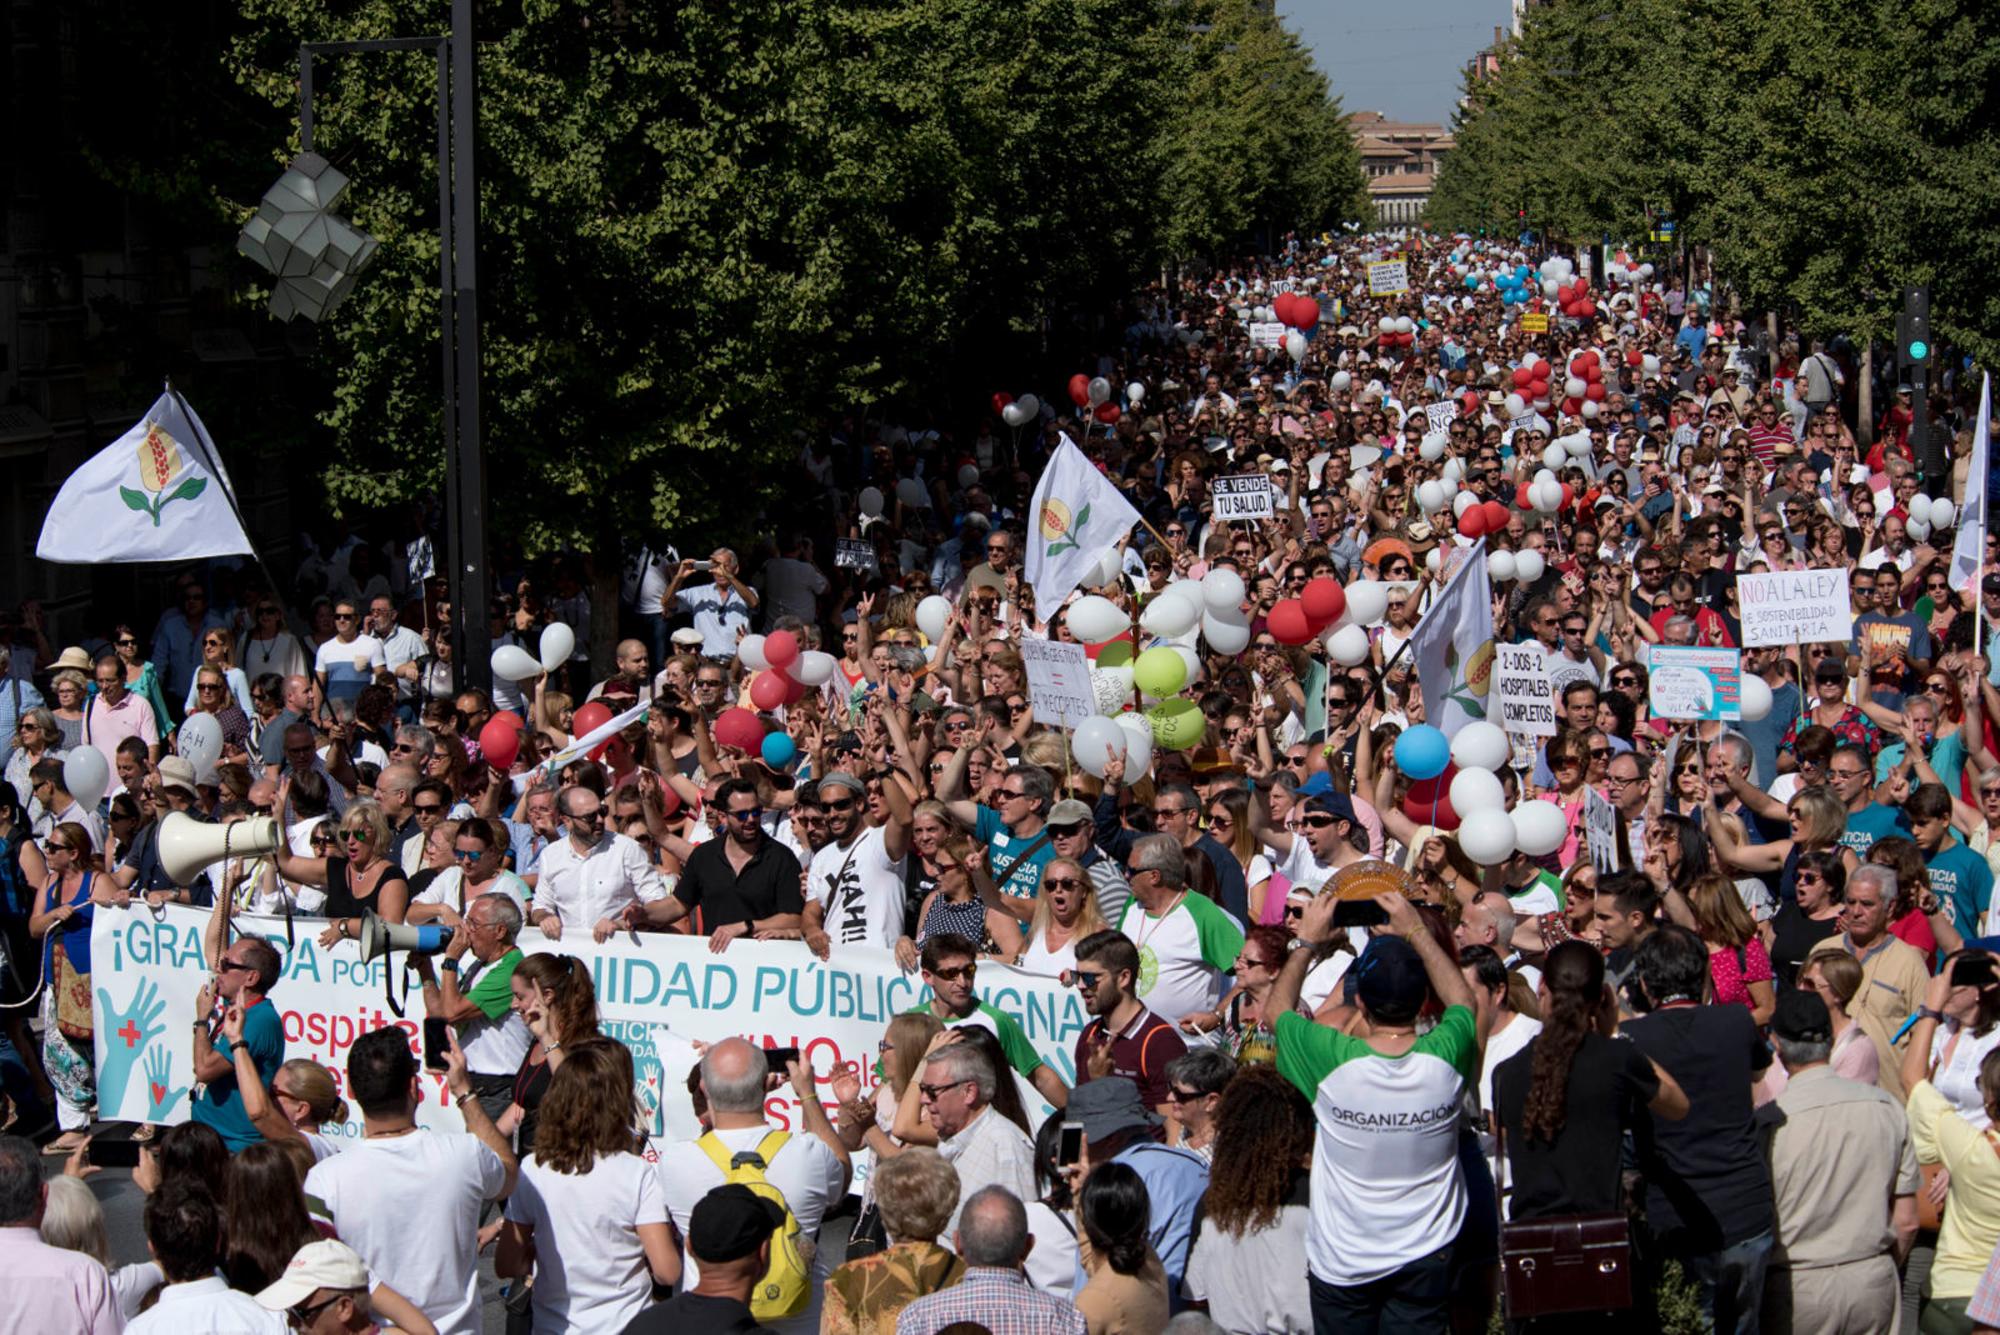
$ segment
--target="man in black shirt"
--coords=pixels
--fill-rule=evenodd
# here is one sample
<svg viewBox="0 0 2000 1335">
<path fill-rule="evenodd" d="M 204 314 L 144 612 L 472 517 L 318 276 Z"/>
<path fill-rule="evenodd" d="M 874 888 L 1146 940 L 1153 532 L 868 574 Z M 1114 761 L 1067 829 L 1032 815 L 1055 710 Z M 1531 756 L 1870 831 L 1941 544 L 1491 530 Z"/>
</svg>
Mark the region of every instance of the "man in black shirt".
<svg viewBox="0 0 2000 1335">
<path fill-rule="evenodd" d="M 757 1282 L 768 1267 L 772 1233 L 784 1224 L 785 1214 L 777 1203 L 738 1183 L 715 1187 L 693 1207 L 690 1217 L 686 1249 L 698 1263 L 699 1279 L 694 1287 L 640 1314 L 623 1330 L 626 1335 L 774 1335 L 757 1321 L 747 1304 Z"/>
<path fill-rule="evenodd" d="M 630 905 L 624 912 L 624 927 L 663 929 L 694 912 L 698 930 L 710 934 L 711 948 L 720 953 L 732 939 L 754 932 L 760 939 L 798 939 L 802 928 L 803 899 L 799 863 L 789 848 L 765 835 L 761 822 L 763 813 L 754 783 L 732 778 L 721 785 L 715 800 L 724 817 L 724 834 L 699 845 L 685 862 L 680 880 L 670 894 L 656 901 Z"/>
<path fill-rule="evenodd" d="M 1637 947 L 1634 973 L 1648 1013 L 1622 1024 L 1620 1031 L 1680 1085 L 1689 1099 L 1690 1115 L 1676 1122 L 1655 1116 L 1639 1125 L 1636 1143 L 1647 1184 L 1646 1227 L 1656 1245 L 1645 1250 L 1648 1261 L 1677 1257 L 1697 1286 L 1702 1304 L 1715 1330 L 1757 1330 L 1764 1281 L 1774 1241 L 1775 1203 L 1763 1139 L 1753 1123 L 1752 1085 L 1768 1068 L 1772 1055 L 1745 1005 L 1701 1004 L 1709 979 L 1709 950 L 1696 933 L 1674 924 L 1656 928 Z"/>
</svg>

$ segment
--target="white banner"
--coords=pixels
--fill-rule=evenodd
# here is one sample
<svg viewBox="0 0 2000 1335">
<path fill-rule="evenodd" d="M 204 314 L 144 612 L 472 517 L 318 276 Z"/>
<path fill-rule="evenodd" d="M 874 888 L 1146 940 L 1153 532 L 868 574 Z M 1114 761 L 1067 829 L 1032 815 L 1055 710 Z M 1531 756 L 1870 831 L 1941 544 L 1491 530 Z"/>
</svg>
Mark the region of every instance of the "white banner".
<svg viewBox="0 0 2000 1335">
<path fill-rule="evenodd" d="M 1848 571 L 1845 567 L 1799 571 L 1738 574 L 1737 579 L 1744 647 L 1785 646 L 1815 643 L 1850 643 L 1853 633 Z"/>
<path fill-rule="evenodd" d="M 1250 322 L 1247 328 L 1252 345 L 1276 349 L 1282 342 L 1287 329 L 1286 325 L 1279 321 L 1262 322 Z"/>
<path fill-rule="evenodd" d="M 1975 601 L 1980 597 L 1979 576 L 1985 565 L 1985 541 L 1987 529 L 1987 493 L 1989 485 L 1991 389 L 1990 372 L 1983 376 L 1981 394 L 1965 488 L 1949 576 L 1950 587 L 1968 592 Z"/>
<path fill-rule="evenodd" d="M 891 1017 L 928 1002 L 931 994 L 919 975 L 902 971 L 888 950 L 843 945 L 834 962 L 816 960 L 801 943 L 738 940 L 723 954 L 711 954 L 706 936 L 625 933 L 598 945 L 587 931 L 569 931 L 560 944 L 533 929 L 519 943 L 528 954 L 562 950 L 587 960 L 596 986 L 601 1031 L 632 1049 L 640 1101 L 656 1137 L 685 1138 L 698 1133 L 685 1081 L 696 1060 L 691 1044 L 737 1036 L 766 1047 L 800 1047 L 831 1105 L 830 1073 L 849 1062 L 860 1072 L 864 1096 L 872 1095 L 879 1042 Z M 159 920 L 143 907 L 97 910 L 91 938 L 100 1119 L 173 1123 L 189 1118 L 195 997 L 209 976 L 200 946 L 209 911 L 170 905 Z M 421 1061 L 422 998 L 413 978 L 406 1016 L 397 1020 L 384 1000 L 384 961 L 362 962 L 354 940 L 318 947 L 318 922 L 299 920 L 296 945 L 287 952 L 283 919 L 237 916 L 238 929 L 268 939 L 286 961 L 270 999 L 282 1019 L 287 1057 L 307 1057 L 325 1066 L 344 1090 L 347 1051 L 360 1036 L 384 1025 L 400 1025 Z M 1073 1042 L 1088 1020 L 1077 994 L 1054 979 L 981 960 L 978 995 L 1019 1022 L 1042 1058 L 1074 1084 Z M 463 1129 L 439 1073 L 423 1072 L 418 1120 L 427 1126 Z M 798 1101 L 787 1086 L 769 1096 L 766 1113 L 788 1129 L 798 1126 Z M 360 1138 L 362 1127 L 356 1109 L 349 1124 L 321 1128 L 328 1137 Z"/>
<path fill-rule="evenodd" d="M 1024 636 L 1018 643 L 1027 678 L 1028 695 L 1037 722 L 1070 729 L 1099 712 L 1088 658 L 1084 644 Z"/>
<path fill-rule="evenodd" d="M 1216 523 L 1273 518 L 1275 514 L 1275 493 L 1271 477 L 1267 474 L 1248 474 L 1216 478 L 1211 484 L 1212 517 Z"/>
<path fill-rule="evenodd" d="M 1554 737 L 1558 731 L 1558 706 L 1553 683 L 1548 672 L 1545 652 L 1538 642 L 1495 645 L 1494 672 L 1494 694 L 1499 710 L 1497 722 L 1509 734 L 1536 737 Z"/>
</svg>

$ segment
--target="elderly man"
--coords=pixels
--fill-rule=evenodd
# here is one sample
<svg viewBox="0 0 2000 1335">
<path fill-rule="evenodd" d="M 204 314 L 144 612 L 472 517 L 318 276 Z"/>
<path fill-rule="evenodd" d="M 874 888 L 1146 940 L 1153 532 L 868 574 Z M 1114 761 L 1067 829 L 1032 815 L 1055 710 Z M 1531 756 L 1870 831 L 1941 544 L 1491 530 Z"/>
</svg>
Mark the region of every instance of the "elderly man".
<svg viewBox="0 0 2000 1335">
<path fill-rule="evenodd" d="M 977 747 L 967 744 L 956 749 L 935 789 L 955 820 L 974 830 L 974 836 L 986 845 L 990 872 L 1005 907 L 1024 922 L 1031 920 L 1042 871 L 1053 858 L 1052 837 L 1046 831 L 1046 817 L 1054 802 L 1054 780 L 1048 769 L 1026 763 L 1005 772 L 997 796 L 997 808 L 987 807 L 967 797 L 967 768 Z"/>
<path fill-rule="evenodd" d="M 419 703 L 418 694 L 423 662 L 432 656 L 431 648 L 418 631 L 399 623 L 398 612 L 392 598 L 385 594 L 377 594 L 369 602 L 369 628 L 380 646 L 387 673 L 393 684 L 398 715 L 406 722 L 415 723 Z"/>
<path fill-rule="evenodd" d="M 256 1303 L 282 1317 L 293 1313 L 291 1328 L 307 1335 L 360 1335 L 381 1329 L 375 1322 L 377 1298 L 370 1293 L 375 1283 L 358 1253 L 339 1241 L 328 1239 L 305 1244 L 293 1256 L 281 1275 L 255 1294 Z M 390 1303 L 383 1301 L 382 1319 L 388 1319 Z M 407 1318 L 397 1316 L 397 1328 L 402 1329 Z"/>
<path fill-rule="evenodd" d="M 1820 995 L 1810 990 L 1789 990 L 1780 995 L 1772 1023 L 1773 1043 L 1790 1079 L 1775 1102 L 1780 1116 L 1770 1139 L 1769 1154 L 1776 1207 L 1777 1237 L 1765 1283 L 1764 1310 L 1769 1329 L 1850 1332 L 1890 1331 L 1899 1302 L 1898 1270 L 1916 1237 L 1918 1223 L 1915 1193 L 1920 1183 L 1908 1121 L 1901 1106 L 1876 1085 L 1865 1085 L 1836 1075 L 1829 1065 L 1833 1036 L 1829 1013 Z M 1928 1049 L 1929 1033 L 1917 1040 Z"/>
<path fill-rule="evenodd" d="M 524 955 L 516 943 L 522 926 L 520 904 L 509 894 L 498 891 L 479 895 L 466 908 L 462 922 L 434 967 L 431 954 L 413 952 L 409 958 L 422 981 L 427 1016 L 452 1023 L 465 1061 L 471 1088 L 489 1117 L 498 1118 L 512 1102 L 514 1078 L 534 1041 L 523 1020 L 512 1008 L 511 979 Z M 461 836 L 479 822 L 467 821 L 460 831 Z M 461 973 L 463 962 L 469 954 L 474 962 Z"/>
<path fill-rule="evenodd" d="M 421 831 L 411 806 L 416 788 L 422 781 L 422 776 L 413 764 L 399 762 L 388 765 L 380 772 L 375 787 L 375 798 L 391 831 L 391 842 L 386 857 L 399 865 L 410 841 L 421 838 Z"/>
<path fill-rule="evenodd" d="M 1889 924 L 1898 890 L 1894 869 L 1866 863 L 1849 875 L 1845 889 L 1841 933 L 1818 942 L 1807 957 L 1830 951 L 1845 951 L 1862 964 L 1863 980 L 1848 1010 L 1877 1048 L 1880 1086 L 1899 1100 L 1907 1096 L 1899 1066 L 1908 1041 L 1891 1045 L 1906 1020 L 1921 1005 L 1931 977 L 1924 953 L 1890 933 Z"/>
<path fill-rule="evenodd" d="M 940 1141 L 940 1154 L 955 1167 L 960 1179 L 960 1205 L 951 1218 L 954 1227 L 967 1202 L 985 1187 L 1000 1186 L 1025 1199 L 1035 1199 L 1034 1146 L 1027 1133 L 991 1105 L 1000 1076 L 981 1049 L 954 1039 L 931 1052 L 918 1076 L 922 1101 Z"/>
<path fill-rule="evenodd" d="M 668 893 L 659 871 L 635 840 L 606 830 L 602 799 L 587 787 L 571 786 L 558 795 L 568 837 L 544 849 L 530 919 L 552 940 L 560 940 L 564 926 L 589 924 L 595 941 L 604 942 L 613 933 L 628 907 L 660 900 Z"/>
<path fill-rule="evenodd" d="M 1221 998 L 1227 969 L 1231 968 L 1245 940 L 1242 928 L 1204 895 L 1189 892 L 1186 853 L 1177 837 L 1154 833 L 1132 841 L 1126 872 L 1134 896 L 1121 918 L 1118 929 L 1138 947 L 1140 965 L 1135 994 L 1148 1010 L 1173 1026 L 1186 1016 L 1215 1010 Z"/>
<path fill-rule="evenodd" d="M 847 1154 L 812 1087 L 810 1069 L 794 1062 L 788 1072 L 770 1073 L 765 1052 L 737 1037 L 711 1045 L 700 1059 L 700 1084 L 714 1128 L 697 1139 L 661 1145 L 658 1167 L 673 1222 L 683 1238 L 690 1236 L 695 1208 L 714 1188 L 721 1186 L 732 1163 L 747 1158 L 760 1162 L 767 1182 L 780 1193 L 805 1238 L 815 1237 L 826 1212 L 843 1198 L 851 1174 Z M 813 1257 L 812 1300 L 801 1314 L 769 1323 L 777 1335 L 817 1335 L 823 1287 L 831 1268 L 827 1251 L 821 1248 Z M 789 1090 L 799 1101 L 797 1120 L 809 1134 L 793 1134 L 767 1120 L 766 1101 L 771 1096 L 772 1074 L 789 1081 Z M 698 1288 L 703 1279 L 699 1253 L 690 1255 L 684 1285 Z"/>
<path fill-rule="evenodd" d="M 99 690 L 87 706 L 84 722 L 85 743 L 97 749 L 104 758 L 107 768 L 115 770 L 117 745 L 127 738 L 137 738 L 147 746 L 150 759 L 156 761 L 160 754 L 161 725 L 148 701 L 127 689 L 124 669 L 116 658 L 108 655 L 95 664 L 94 677 Z"/>
<path fill-rule="evenodd" d="M 39 1231 L 48 1198 L 37 1148 L 22 1136 L 0 1136 L 0 1274 L 6 1275 L 7 1300 L 0 1308 L 0 1335 L 46 1335 L 50 1332 L 78 1332 L 82 1335 L 114 1335 L 123 1329 L 117 1296 L 104 1266 L 84 1252 L 44 1244 Z"/>
<path fill-rule="evenodd" d="M 975 1328 L 1014 1335 L 1085 1335 L 1089 1324 L 1072 1302 L 1040 1292 L 1029 1284 L 1024 1267 L 1033 1244 L 1022 1194 L 991 1185 L 965 1198 L 951 1242 L 967 1267 L 961 1282 L 910 1302 L 897 1316 L 895 1335 L 937 1335 L 951 1328 Z"/>
<path fill-rule="evenodd" d="M 702 634 L 701 655 L 718 662 L 734 658 L 739 640 L 750 628 L 750 614 L 759 606 L 759 594 L 739 580 L 736 554 L 728 548 L 717 548 L 705 564 L 689 559 L 681 561 L 663 597 L 663 603 L 692 618 L 693 628 Z M 692 588 L 683 587 L 692 576 L 706 568 L 711 582 Z"/>
</svg>

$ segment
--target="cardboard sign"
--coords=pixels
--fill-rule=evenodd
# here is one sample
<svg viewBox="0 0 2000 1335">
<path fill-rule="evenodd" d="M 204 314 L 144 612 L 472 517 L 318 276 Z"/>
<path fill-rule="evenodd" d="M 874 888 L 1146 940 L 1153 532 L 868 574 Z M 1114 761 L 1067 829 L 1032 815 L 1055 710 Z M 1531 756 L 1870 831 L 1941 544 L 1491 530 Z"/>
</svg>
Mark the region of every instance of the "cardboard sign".
<svg viewBox="0 0 2000 1335">
<path fill-rule="evenodd" d="M 1547 334 L 1550 326 L 1550 316 L 1545 312 L 1524 312 L 1519 318 L 1519 328 L 1523 333 L 1538 334 Z"/>
<path fill-rule="evenodd" d="M 1250 338 L 1253 345 L 1274 349 L 1280 346 L 1288 327 L 1281 322 L 1253 322 L 1248 327 Z"/>
<path fill-rule="evenodd" d="M 1781 646 L 1814 643 L 1851 643 L 1853 630 L 1848 571 L 1845 567 L 1799 571 L 1739 574 L 1736 579 L 1744 647 Z"/>
<path fill-rule="evenodd" d="M 1408 291 L 1409 286 L 1407 263 L 1401 260 L 1370 263 L 1368 267 L 1369 294 L 1376 296 L 1395 295 Z"/>
<path fill-rule="evenodd" d="M 1741 720 L 1741 680 L 1740 653 L 1737 649 L 1653 645 L 1650 657 L 1650 705 L 1654 717 L 1684 720 Z"/>
<path fill-rule="evenodd" d="M 873 545 L 865 540 L 844 538 L 836 538 L 836 568 L 845 568 L 873 572 L 877 570 L 877 561 Z"/>
<path fill-rule="evenodd" d="M 1080 644 L 1047 639 L 1024 638 L 1018 643 L 1027 677 L 1028 694 L 1036 721 L 1050 725 L 1071 728 L 1099 712 L 1085 647 Z"/>
<path fill-rule="evenodd" d="M 1449 427 L 1457 418 L 1458 404 L 1451 401 L 1425 405 L 1423 411 L 1427 420 L 1427 434 L 1448 433 Z"/>
<path fill-rule="evenodd" d="M 1583 821 L 1591 861 L 1600 874 L 1620 871 L 1617 832 L 1620 816 L 1615 806 L 1589 785 L 1585 785 Z"/>
<path fill-rule="evenodd" d="M 1552 738 L 1557 733 L 1559 707 L 1554 684 L 1549 675 L 1545 652 L 1539 643 L 1531 642 L 1522 644 L 1495 644 L 1494 693 L 1499 705 L 1498 723 L 1507 733 Z"/>
<path fill-rule="evenodd" d="M 1218 478 L 1211 485 L 1212 516 L 1216 522 L 1265 519 L 1275 517 L 1275 495 L 1270 476 L 1266 474 L 1250 474 Z"/>
</svg>

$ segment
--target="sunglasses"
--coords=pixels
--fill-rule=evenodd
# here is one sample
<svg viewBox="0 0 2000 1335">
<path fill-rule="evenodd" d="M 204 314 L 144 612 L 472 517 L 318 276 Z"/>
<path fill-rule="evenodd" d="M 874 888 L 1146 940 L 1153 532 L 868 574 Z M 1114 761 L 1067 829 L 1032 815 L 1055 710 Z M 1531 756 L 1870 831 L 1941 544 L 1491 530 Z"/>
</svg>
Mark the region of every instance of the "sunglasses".
<svg viewBox="0 0 2000 1335">
<path fill-rule="evenodd" d="M 972 962 L 955 968 L 939 968 L 928 971 L 935 977 L 948 982 L 970 981 L 975 977 L 977 965 Z"/>
</svg>

